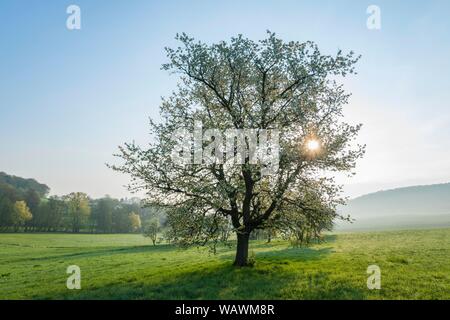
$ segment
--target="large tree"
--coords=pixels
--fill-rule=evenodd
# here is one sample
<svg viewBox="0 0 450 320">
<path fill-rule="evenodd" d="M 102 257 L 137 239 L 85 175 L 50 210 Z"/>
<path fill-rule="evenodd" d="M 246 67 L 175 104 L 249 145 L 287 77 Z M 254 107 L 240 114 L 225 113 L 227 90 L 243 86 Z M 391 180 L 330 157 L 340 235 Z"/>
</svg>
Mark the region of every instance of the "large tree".
<svg viewBox="0 0 450 320">
<path fill-rule="evenodd" d="M 339 51 L 333 56 L 323 55 L 313 42 L 284 42 L 269 32 L 267 38 L 257 42 L 238 36 L 227 42 L 208 44 L 198 42 L 184 34 L 176 36 L 182 45 L 175 49 L 166 48 L 169 61 L 162 68 L 180 75 L 180 82 L 177 90 L 161 103 L 161 122 L 150 121 L 152 137 L 150 146 L 143 148 L 131 142 L 121 147 L 119 155 L 124 161 L 113 168 L 132 176 L 131 190 L 145 190 L 150 203 L 167 207 L 168 219 L 176 239 L 185 244 L 203 244 L 216 239 L 220 218 L 230 219 L 237 237 L 235 266 L 247 265 L 249 236 L 252 230 L 270 228 L 294 210 L 307 213 L 309 202 L 306 198 L 313 194 L 320 208 L 328 207 L 336 218 L 335 206 L 343 201 L 339 195 L 340 188 L 329 175 L 334 171 L 351 172 L 357 159 L 363 155 L 364 147 L 353 142 L 361 126 L 343 122 L 342 108 L 349 96 L 337 82 L 339 78 L 354 72 L 354 65 L 358 59 L 352 52 L 345 54 Z M 173 132 L 183 127 L 188 132 L 194 132 L 200 121 L 204 129 L 255 129 L 260 142 L 262 130 L 279 130 L 278 166 L 271 175 L 262 174 L 267 164 L 261 161 L 254 163 L 247 152 L 242 163 L 211 161 L 180 163 L 173 155 L 174 144 Z M 205 137 L 212 143 L 221 143 L 217 133 Z M 198 149 L 191 147 L 191 161 Z M 243 143 L 249 148 L 249 139 L 245 138 Z"/>
</svg>

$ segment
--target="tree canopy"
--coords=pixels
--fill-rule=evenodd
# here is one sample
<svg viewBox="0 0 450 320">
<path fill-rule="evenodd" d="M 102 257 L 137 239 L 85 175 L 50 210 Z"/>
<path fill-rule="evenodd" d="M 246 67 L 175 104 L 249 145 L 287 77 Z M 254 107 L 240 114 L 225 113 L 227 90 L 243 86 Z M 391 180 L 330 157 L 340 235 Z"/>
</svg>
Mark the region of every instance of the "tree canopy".
<svg viewBox="0 0 450 320">
<path fill-rule="evenodd" d="M 182 243 L 202 244 L 215 239 L 220 217 L 230 218 L 237 236 L 236 266 L 247 265 L 249 235 L 253 230 L 274 227 L 283 228 L 286 218 L 294 212 L 299 215 L 323 217 L 325 213 L 332 220 L 338 216 L 334 209 L 341 201 L 340 186 L 335 183 L 332 174 L 336 171 L 350 172 L 364 152 L 364 147 L 354 142 L 361 125 L 350 125 L 344 121 L 342 110 L 349 97 L 337 80 L 354 72 L 354 66 L 359 58 L 352 52 L 345 54 L 340 50 L 333 56 L 321 54 L 314 42 L 285 42 L 269 32 L 265 40 L 253 41 L 240 35 L 227 42 L 208 44 L 196 41 L 185 34 L 178 35 L 181 46 L 175 49 L 167 48 L 168 62 L 162 68 L 181 76 L 178 88 L 169 98 L 163 99 L 160 111 L 162 121 L 150 123 L 153 141 L 145 149 L 131 142 L 120 147 L 119 155 L 124 161 L 112 168 L 131 175 L 130 190 L 145 190 L 151 203 L 168 208 L 168 220 Z M 180 163 L 173 160 L 173 132 L 183 127 L 188 132 L 196 132 L 196 122 L 202 124 L 202 129 L 214 129 L 223 132 L 228 129 L 256 129 L 259 141 L 263 130 L 277 130 L 279 134 L 279 163 L 273 175 L 261 175 L 265 163 L 252 163 L 248 152 L 242 163 L 211 161 Z M 212 143 L 217 143 L 218 134 L 208 135 L 203 133 L 203 149 Z M 188 150 L 190 158 L 195 158 L 197 149 L 191 146 Z M 243 141 L 249 149 L 248 139 Z"/>
</svg>

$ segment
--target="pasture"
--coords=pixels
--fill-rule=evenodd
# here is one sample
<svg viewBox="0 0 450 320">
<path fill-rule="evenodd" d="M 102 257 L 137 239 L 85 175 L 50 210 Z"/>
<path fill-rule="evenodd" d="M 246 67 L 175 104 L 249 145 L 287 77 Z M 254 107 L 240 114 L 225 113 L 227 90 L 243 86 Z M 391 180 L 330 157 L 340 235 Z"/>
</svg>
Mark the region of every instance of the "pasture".
<svg viewBox="0 0 450 320">
<path fill-rule="evenodd" d="M 206 248 L 192 248 L 185 250 L 166 244 L 152 246 L 150 240 L 139 235 L 34 234 L 0 234 L 0 299 L 450 299 L 450 228 L 443 229 L 354 233 L 345 233 L 327 236 L 327 241 L 307 248 L 293 248 L 286 241 L 275 240 L 270 243 L 251 241 L 251 250 L 257 258 L 254 268 L 235 268 L 231 266 L 234 255 L 234 248 L 220 247 L 215 255 Z M 69 265 L 78 265 L 81 269 L 81 290 L 67 290 L 66 285 L 67 276 L 66 270 Z M 368 290 L 367 285 L 367 267 L 374 264 L 381 268 L 381 290 Z"/>
</svg>

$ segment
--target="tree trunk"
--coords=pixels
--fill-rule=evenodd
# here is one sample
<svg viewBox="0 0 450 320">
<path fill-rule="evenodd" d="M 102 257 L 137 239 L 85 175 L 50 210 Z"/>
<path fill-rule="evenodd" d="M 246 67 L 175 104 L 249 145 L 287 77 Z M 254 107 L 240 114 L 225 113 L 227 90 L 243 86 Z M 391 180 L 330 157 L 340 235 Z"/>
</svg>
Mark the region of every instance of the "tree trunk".
<svg viewBox="0 0 450 320">
<path fill-rule="evenodd" d="M 249 237 L 250 233 L 237 233 L 237 244 L 236 255 L 234 263 L 235 266 L 239 266 L 239 267 L 248 265 L 248 253 Z"/>
</svg>

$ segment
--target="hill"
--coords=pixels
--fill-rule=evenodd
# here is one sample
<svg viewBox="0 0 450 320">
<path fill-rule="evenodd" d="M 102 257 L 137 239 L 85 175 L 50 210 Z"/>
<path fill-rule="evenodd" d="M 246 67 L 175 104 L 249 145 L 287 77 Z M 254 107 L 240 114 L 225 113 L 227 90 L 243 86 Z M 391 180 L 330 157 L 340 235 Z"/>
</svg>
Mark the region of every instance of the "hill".
<svg viewBox="0 0 450 320">
<path fill-rule="evenodd" d="M 51 190 L 47 185 L 39 183 L 34 179 L 27 179 L 7 174 L 3 172 L 0 172 L 0 185 L 8 186 L 13 188 L 19 192 L 24 193 L 30 189 L 36 191 L 40 197 L 44 196 Z"/>
<path fill-rule="evenodd" d="M 340 208 L 339 211 L 344 214 L 349 214 L 356 221 L 352 224 L 339 222 L 336 230 L 369 229 L 415 228 L 450 226 L 450 183 L 444 184 L 438 184 L 422 186 L 415 186 L 382 191 L 369 194 L 350 200 L 346 206 Z"/>
</svg>

